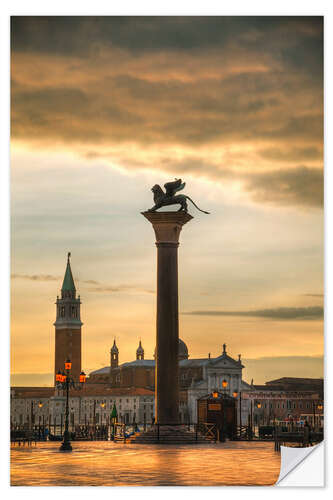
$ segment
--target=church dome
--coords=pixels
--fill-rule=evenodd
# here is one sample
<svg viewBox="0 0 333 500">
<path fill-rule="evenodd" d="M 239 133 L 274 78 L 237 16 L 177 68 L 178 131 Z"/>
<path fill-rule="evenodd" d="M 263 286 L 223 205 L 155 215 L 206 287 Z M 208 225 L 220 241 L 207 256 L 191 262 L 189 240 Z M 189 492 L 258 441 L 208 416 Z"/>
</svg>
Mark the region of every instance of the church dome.
<svg viewBox="0 0 333 500">
<path fill-rule="evenodd" d="M 179 338 L 178 349 L 178 356 L 179 360 L 188 359 L 189 355 L 188 353 L 188 349 L 185 343 L 180 339 Z M 156 348 L 155 346 L 154 355 L 154 359 L 156 359 Z"/>
<path fill-rule="evenodd" d="M 185 343 L 180 339 L 179 338 L 178 352 L 178 356 L 180 360 L 187 359 L 188 359 L 189 355 L 188 353 L 188 349 Z"/>
</svg>

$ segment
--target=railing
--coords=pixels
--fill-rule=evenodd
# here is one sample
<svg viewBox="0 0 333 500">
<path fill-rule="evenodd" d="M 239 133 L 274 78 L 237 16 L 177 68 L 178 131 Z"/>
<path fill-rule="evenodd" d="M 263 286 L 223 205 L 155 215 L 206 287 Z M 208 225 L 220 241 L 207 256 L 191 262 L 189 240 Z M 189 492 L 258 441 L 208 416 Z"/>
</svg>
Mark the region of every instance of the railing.
<svg viewBox="0 0 333 500">
<path fill-rule="evenodd" d="M 198 432 L 206 439 L 211 440 L 216 442 L 218 440 L 219 436 L 219 431 L 215 423 L 201 423 L 196 426 L 197 432 L 198 434 Z"/>
<path fill-rule="evenodd" d="M 32 445 L 32 443 L 35 443 L 35 446 L 37 440 L 31 430 L 11 430 L 10 435 L 10 441 L 12 445 L 18 444 L 19 446 L 27 444 L 28 445 Z"/>
<path fill-rule="evenodd" d="M 32 436 L 34 441 L 44 441 L 48 440 L 53 441 L 61 441 L 63 437 L 64 426 L 56 424 L 48 425 L 38 425 L 30 426 L 26 424 L 20 425 L 11 425 L 11 433 L 28 433 Z M 82 441 L 108 440 L 112 438 L 114 425 L 87 425 L 73 425 L 69 427 L 70 438 L 71 440 Z"/>
<path fill-rule="evenodd" d="M 290 432 L 286 431 L 282 431 L 276 426 L 274 433 L 274 447 L 275 451 L 280 451 L 281 445 L 288 443 L 297 443 L 304 447 L 312 446 L 314 443 L 323 441 L 323 432 L 319 432 L 311 431 L 309 427 L 302 427 L 304 428 L 297 431 Z"/>
</svg>

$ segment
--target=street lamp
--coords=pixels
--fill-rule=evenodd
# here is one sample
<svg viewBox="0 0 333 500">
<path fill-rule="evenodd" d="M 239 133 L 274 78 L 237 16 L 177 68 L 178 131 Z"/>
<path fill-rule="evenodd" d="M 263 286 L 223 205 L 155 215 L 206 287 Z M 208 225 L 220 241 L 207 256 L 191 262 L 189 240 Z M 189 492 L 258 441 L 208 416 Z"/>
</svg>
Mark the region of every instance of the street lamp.
<svg viewBox="0 0 333 500">
<path fill-rule="evenodd" d="M 315 431 L 315 426 L 316 410 L 316 404 L 317 403 L 313 402 L 313 428 Z"/>
<path fill-rule="evenodd" d="M 212 392 L 212 397 L 214 398 L 218 398 L 218 390 L 217 392 L 216 390 Z"/>
<path fill-rule="evenodd" d="M 236 398 L 238 397 L 238 392 L 236 391 L 233 392 L 233 397 Z"/>
<path fill-rule="evenodd" d="M 223 389 L 226 389 L 228 385 L 227 379 L 226 381 L 225 378 L 222 382 L 222 385 Z"/>
<path fill-rule="evenodd" d="M 70 442 L 68 426 L 69 422 L 69 389 L 70 387 L 77 390 L 81 390 L 86 380 L 86 376 L 83 370 L 80 374 L 79 379 L 79 386 L 70 375 L 72 364 L 69 359 L 65 361 L 65 373 L 61 373 L 60 369 L 56 375 L 56 384 L 58 389 L 66 390 L 66 398 L 65 421 L 65 429 L 64 434 L 63 441 L 59 449 L 61 451 L 72 451 L 72 447 Z"/>
<path fill-rule="evenodd" d="M 101 410 L 103 410 L 106 404 L 103 400 L 100 404 Z M 101 423 L 100 421 L 101 425 L 103 421 L 103 416 L 101 412 Z"/>
</svg>

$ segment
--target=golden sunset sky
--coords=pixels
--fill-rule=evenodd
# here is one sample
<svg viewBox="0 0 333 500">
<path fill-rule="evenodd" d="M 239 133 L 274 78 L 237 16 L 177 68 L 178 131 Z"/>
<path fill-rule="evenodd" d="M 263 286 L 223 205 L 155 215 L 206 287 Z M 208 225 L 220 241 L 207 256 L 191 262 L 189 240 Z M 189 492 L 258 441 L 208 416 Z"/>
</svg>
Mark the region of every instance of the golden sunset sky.
<svg viewBox="0 0 333 500">
<path fill-rule="evenodd" d="M 109 365 L 109 351 L 115 336 L 122 362 L 133 360 L 140 337 L 148 359 L 152 358 L 155 342 L 156 251 L 152 229 L 140 213 L 153 205 L 151 186 L 181 177 L 186 183 L 185 191 L 209 216 L 188 207 L 194 218 L 182 231 L 179 250 L 180 337 L 186 342 L 191 358 L 221 355 L 223 342 L 231 356 L 242 354 L 245 381 L 258 383 L 284 376 L 323 377 L 323 22 L 321 17 L 12 17 L 11 28 L 11 309 L 11 357 L 12 384 L 19 385 L 41 385 L 53 383 L 55 299 L 61 288 L 68 250 L 72 253 L 72 270 L 82 302 L 83 369 L 87 372 Z"/>
</svg>

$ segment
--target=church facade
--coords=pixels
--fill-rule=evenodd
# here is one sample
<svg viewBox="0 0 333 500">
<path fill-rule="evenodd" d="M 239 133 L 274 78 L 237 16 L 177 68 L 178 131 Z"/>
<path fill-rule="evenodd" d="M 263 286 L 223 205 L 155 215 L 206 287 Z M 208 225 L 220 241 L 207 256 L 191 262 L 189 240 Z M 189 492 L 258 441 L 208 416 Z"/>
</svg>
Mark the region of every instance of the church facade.
<svg viewBox="0 0 333 500">
<path fill-rule="evenodd" d="M 243 367 L 240 354 L 237 360 L 228 355 L 224 343 L 221 355 L 215 358 L 210 357 L 190 359 L 188 349 L 185 343 L 179 338 L 178 358 L 179 362 L 180 402 L 179 414 L 181 422 L 197 422 L 197 399 L 215 390 L 225 393 L 238 399 L 242 391 L 250 390 L 251 386 L 242 380 L 242 371 Z M 123 389 L 140 388 L 154 391 L 155 385 L 155 359 L 145 359 L 143 346 L 141 340 L 136 351 L 136 359 L 119 365 L 119 350 L 115 340 L 110 351 L 110 365 L 90 373 L 88 384 L 102 384 L 119 390 Z M 248 401 L 243 400 L 242 421 L 246 422 L 248 411 Z"/>
</svg>

